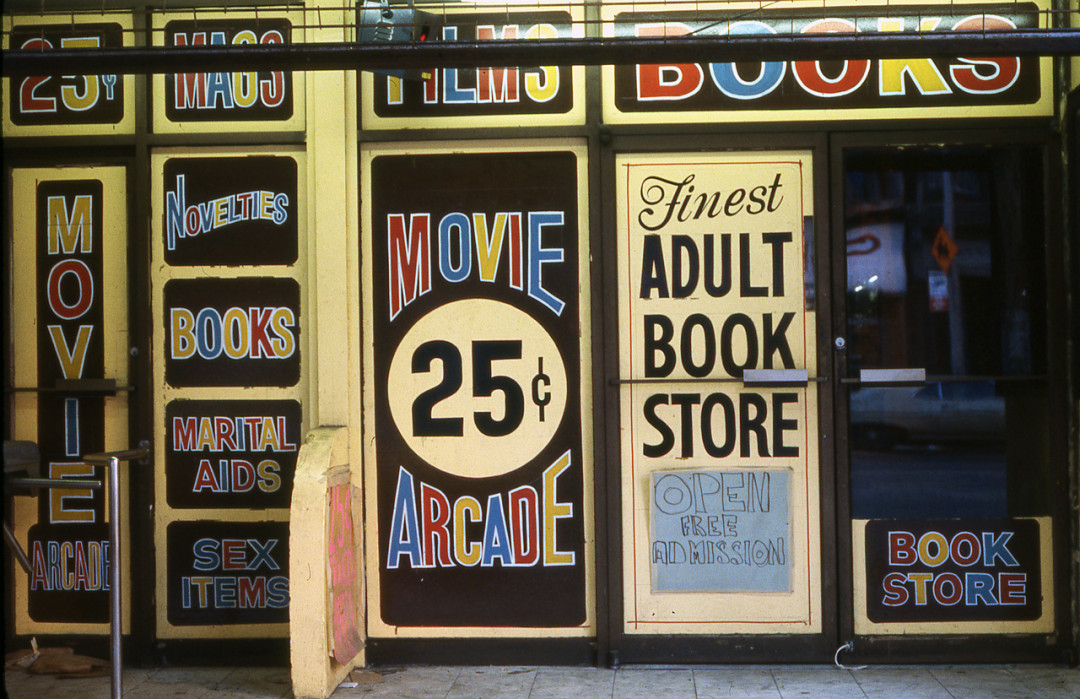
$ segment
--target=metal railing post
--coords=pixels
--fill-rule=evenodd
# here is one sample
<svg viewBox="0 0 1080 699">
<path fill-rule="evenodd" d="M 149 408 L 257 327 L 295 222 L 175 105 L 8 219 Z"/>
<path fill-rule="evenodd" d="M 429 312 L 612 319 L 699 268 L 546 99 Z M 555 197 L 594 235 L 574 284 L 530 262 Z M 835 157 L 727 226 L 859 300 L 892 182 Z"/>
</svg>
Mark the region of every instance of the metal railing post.
<svg viewBox="0 0 1080 699">
<path fill-rule="evenodd" d="M 121 530 L 120 526 L 119 459 L 113 455 L 109 460 L 108 481 L 109 487 L 110 541 L 112 559 L 110 567 L 110 623 L 112 699 L 120 699 L 122 695 L 122 637 L 121 630 L 122 608 L 121 585 Z"/>
<path fill-rule="evenodd" d="M 149 457 L 149 446 L 141 446 L 135 449 L 87 455 L 82 458 L 88 463 L 108 466 L 108 477 L 110 529 L 110 547 L 111 553 L 109 565 L 110 603 L 111 686 L 113 699 L 120 699 L 122 695 L 122 607 L 121 574 L 122 567 L 120 513 L 120 479 L 119 464 L 121 460 L 143 460 Z"/>
</svg>

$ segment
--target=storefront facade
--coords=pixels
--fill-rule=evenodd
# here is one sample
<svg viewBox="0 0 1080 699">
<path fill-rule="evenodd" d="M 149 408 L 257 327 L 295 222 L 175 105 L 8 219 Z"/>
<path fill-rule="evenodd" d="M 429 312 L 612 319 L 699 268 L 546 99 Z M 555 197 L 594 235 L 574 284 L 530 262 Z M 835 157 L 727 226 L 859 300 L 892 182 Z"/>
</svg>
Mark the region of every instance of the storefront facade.
<svg viewBox="0 0 1080 699">
<path fill-rule="evenodd" d="M 1077 446 L 1074 177 L 1067 156 L 1077 127 L 1068 59 L 1046 56 L 791 59 L 696 63 L 654 55 L 660 64 L 431 69 L 426 78 L 347 70 L 269 70 L 85 76 L 4 76 L 7 384 L 5 438 L 38 442 L 47 476 L 96 476 L 80 455 L 149 442 L 153 458 L 125 473 L 125 633 L 144 662 L 236 651 L 284 658 L 304 619 L 319 618 L 335 661 L 496 663 L 1076 661 Z M 432 5 L 443 41 L 646 37 L 976 32 L 1057 28 L 1077 10 L 1043 4 L 782 5 Z M 8 567 L 9 637 L 107 635 L 105 500 L 93 491 L 54 489 L 12 499 L 9 520 L 33 567 Z M 303 6 L 134 8 L 44 15 L 16 4 L 4 18 L 4 48 L 280 45 L 354 40 L 360 7 L 313 3 Z M 314 575 L 330 593 L 314 602 L 306 590 Z"/>
</svg>

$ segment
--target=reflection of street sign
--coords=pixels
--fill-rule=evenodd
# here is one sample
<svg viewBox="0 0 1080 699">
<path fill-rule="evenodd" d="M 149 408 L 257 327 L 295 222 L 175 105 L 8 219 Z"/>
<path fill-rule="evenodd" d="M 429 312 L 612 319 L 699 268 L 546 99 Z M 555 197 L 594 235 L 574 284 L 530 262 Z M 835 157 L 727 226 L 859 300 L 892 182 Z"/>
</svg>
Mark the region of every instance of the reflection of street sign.
<svg viewBox="0 0 1080 699">
<path fill-rule="evenodd" d="M 943 271 L 947 274 L 952 262 L 959 250 L 956 244 L 948 234 L 944 226 L 940 227 L 932 245 L 932 252 L 934 257 Z"/>
<path fill-rule="evenodd" d="M 929 301 L 930 311 L 935 312 L 948 311 L 948 277 L 944 272 L 936 270 L 928 270 Z"/>
</svg>

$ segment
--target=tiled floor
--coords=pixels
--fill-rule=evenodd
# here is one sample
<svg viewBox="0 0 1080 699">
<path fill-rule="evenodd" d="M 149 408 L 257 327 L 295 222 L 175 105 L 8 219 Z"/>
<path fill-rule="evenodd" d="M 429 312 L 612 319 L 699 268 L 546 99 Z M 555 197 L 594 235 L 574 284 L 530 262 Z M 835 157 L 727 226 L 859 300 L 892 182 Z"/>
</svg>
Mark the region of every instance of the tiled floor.
<svg viewBox="0 0 1080 699">
<path fill-rule="evenodd" d="M 575 667 L 386 667 L 357 672 L 331 695 L 336 699 L 359 697 L 475 698 L 588 699 L 595 697 L 669 699 L 717 697 L 736 698 L 791 698 L 832 699 L 861 698 L 929 699 L 933 698 L 1080 699 L 1080 670 L 1055 666 L 999 665 L 991 666 L 874 666 L 856 671 L 827 666 L 737 666 L 589 668 Z M 123 695 L 132 697 L 197 699 L 213 697 L 288 699 L 292 696 L 287 668 L 162 668 L 125 670 Z M 110 678 L 60 680 L 10 670 L 5 673 L 5 688 L 11 699 L 89 699 L 110 696 Z"/>
</svg>

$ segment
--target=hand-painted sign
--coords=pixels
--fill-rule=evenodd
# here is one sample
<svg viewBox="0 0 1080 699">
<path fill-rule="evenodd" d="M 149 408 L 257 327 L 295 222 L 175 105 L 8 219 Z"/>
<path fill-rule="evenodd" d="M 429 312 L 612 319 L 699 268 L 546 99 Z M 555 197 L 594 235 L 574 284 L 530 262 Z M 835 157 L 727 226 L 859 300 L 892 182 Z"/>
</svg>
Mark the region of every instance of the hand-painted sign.
<svg viewBox="0 0 1080 699">
<path fill-rule="evenodd" d="M 171 121 L 277 121 L 290 119 L 294 111 L 291 76 L 283 71 L 240 71 L 232 72 L 167 74 L 165 81 L 166 116 Z M 179 47 L 288 44 L 291 40 L 292 24 L 285 18 L 254 18 L 213 20 L 174 20 L 165 25 L 165 45 Z"/>
<path fill-rule="evenodd" d="M 791 544 L 788 504 L 789 472 L 785 470 L 750 470 L 730 471 L 711 470 L 707 471 L 652 471 L 652 541 L 651 550 L 654 590 L 739 591 L 744 590 L 787 591 L 791 589 L 790 570 Z"/>
<path fill-rule="evenodd" d="M 169 623 L 177 626 L 201 625 L 280 623 L 288 621 L 289 586 L 288 569 L 288 522 L 259 522 L 179 521 L 168 524 L 166 532 L 168 571 L 167 616 Z"/>
<path fill-rule="evenodd" d="M 362 617 L 359 600 L 356 593 L 360 589 L 357 583 L 357 564 L 352 513 L 353 501 L 351 484 L 346 477 L 343 482 L 329 485 L 327 489 L 328 509 L 328 562 L 330 574 L 330 614 L 333 640 L 332 655 L 339 664 L 346 665 L 363 649 L 360 627 Z"/>
<path fill-rule="evenodd" d="M 15 125 L 98 124 L 117 124 L 124 117 L 124 98 L 121 75 L 105 75 L 13 76 L 12 81 L 12 93 L 8 108 L 11 121 Z M 10 47 L 29 50 L 76 49 L 100 47 L 117 47 L 122 45 L 123 33 L 121 25 L 109 23 L 21 25 L 11 29 Z"/>
<path fill-rule="evenodd" d="M 872 622 L 1023 621 L 1038 619 L 1043 611 L 1039 522 L 1026 519 L 992 520 L 872 520 L 866 523 L 867 615 Z"/>
<path fill-rule="evenodd" d="M 1041 98 L 1040 62 L 1036 57 L 1003 57 L 917 58 L 885 58 L 873 60 L 787 61 L 625 65 L 614 68 L 614 105 L 619 112 L 645 112 L 791 110 L 831 110 L 1021 104 L 1032 104 Z M 899 32 L 964 32 L 1038 28 L 1038 7 L 1032 4 L 1000 6 L 918 6 L 881 16 L 836 8 L 831 16 L 760 11 L 747 18 L 742 10 L 704 13 L 635 11 L 615 13 L 613 27 L 638 37 L 661 36 L 809 35 L 834 33 L 861 34 Z"/>
<path fill-rule="evenodd" d="M 36 195 L 37 265 L 37 385 L 49 388 L 65 380 L 104 378 L 102 215 L 104 206 L 102 181 L 89 179 L 39 182 Z M 29 528 L 27 553 L 31 563 L 28 601 L 30 618 L 36 621 L 75 622 L 103 622 L 108 620 L 108 568 L 110 557 L 103 490 L 67 489 L 54 488 L 40 491 L 38 522 Z M 37 433 L 45 475 L 54 478 L 105 479 L 105 469 L 84 463 L 80 455 L 105 449 L 104 397 L 74 393 L 44 392 L 38 396 Z"/>
<path fill-rule="evenodd" d="M 573 106 L 573 86 L 570 66 L 443 68 L 431 71 L 431 77 L 424 81 L 405 81 L 379 74 L 375 76 L 374 111 L 378 117 L 431 117 L 530 114 L 558 114 L 568 112 Z M 572 36 L 571 16 L 568 12 L 538 11 L 516 19 L 513 14 L 449 14 L 440 38 L 451 41 L 471 41 L 566 38 Z"/>
<path fill-rule="evenodd" d="M 628 540 L 625 592 L 628 600 L 628 631 L 704 633 L 703 623 L 743 623 L 738 632 L 808 631 L 814 614 L 813 551 L 817 440 L 816 392 L 805 383 L 815 372 L 814 312 L 806 254 L 812 207 L 807 154 L 787 152 L 625 155 L 617 158 L 620 286 L 620 354 L 624 519 Z M 787 378 L 767 386 L 754 383 L 753 373 L 765 369 Z M 756 593 L 772 594 L 768 600 L 747 597 Z"/>
<path fill-rule="evenodd" d="M 584 464 L 580 405 L 579 246 L 584 234 L 578 227 L 578 164 L 575 152 L 508 152 L 378 155 L 371 165 L 372 298 L 374 307 L 370 342 L 374 363 L 380 613 L 384 623 L 403 626 L 578 626 L 586 620 L 584 533 Z"/>
<path fill-rule="evenodd" d="M 296 262 L 298 253 L 298 217 L 297 164 L 293 158 L 286 156 L 244 156 L 246 157 L 170 158 L 163 166 L 164 191 L 164 260 L 172 266 L 259 265 L 289 265 Z"/>
<path fill-rule="evenodd" d="M 296 400 L 234 400 L 230 401 L 174 400 L 166 405 L 166 445 L 165 468 L 168 505 L 175 508 L 288 508 L 300 437 L 301 406 Z"/>
<path fill-rule="evenodd" d="M 300 291 L 297 282 L 288 278 L 260 278 L 227 279 L 172 279 L 164 285 L 165 373 L 167 382 L 174 387 L 207 386 L 293 386 L 300 378 Z"/>
</svg>

